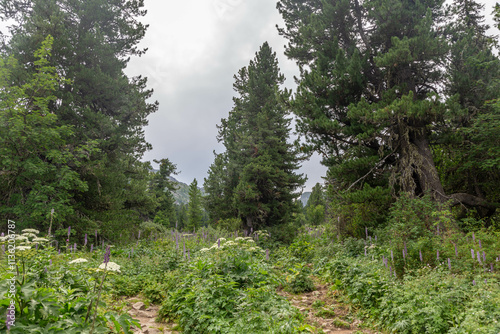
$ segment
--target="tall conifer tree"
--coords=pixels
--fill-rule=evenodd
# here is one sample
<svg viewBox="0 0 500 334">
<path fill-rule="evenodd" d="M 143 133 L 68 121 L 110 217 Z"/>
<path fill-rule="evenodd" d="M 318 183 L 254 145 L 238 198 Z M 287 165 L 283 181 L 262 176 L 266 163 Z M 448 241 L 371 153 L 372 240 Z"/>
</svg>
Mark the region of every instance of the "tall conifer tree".
<svg viewBox="0 0 500 334">
<path fill-rule="evenodd" d="M 176 220 L 175 200 L 173 194 L 178 189 L 171 177 L 173 175 L 179 174 L 176 170 L 176 165 L 170 162 L 169 159 L 154 160 L 154 162 L 159 164 L 159 170 L 155 172 L 152 172 L 152 180 L 150 185 L 150 189 L 159 204 L 155 210 L 154 221 L 168 227 L 174 227 Z"/>
<path fill-rule="evenodd" d="M 189 188 L 189 199 L 187 215 L 188 221 L 187 219 L 187 224 L 186 228 L 189 230 L 198 229 L 202 222 L 203 217 L 201 192 L 198 188 L 198 183 L 195 177 Z"/>
<path fill-rule="evenodd" d="M 279 71 L 276 55 L 266 41 L 248 66 L 241 69 L 235 77 L 234 88 L 238 95 L 234 100 L 234 106 L 227 119 L 223 119 L 219 131 L 219 140 L 226 146 L 226 152 L 212 165 L 209 179 L 205 180 L 207 185 L 212 183 L 216 175 L 223 175 L 219 189 L 219 195 L 232 205 L 232 210 L 225 210 L 226 214 L 236 213 L 250 229 L 279 224 L 288 221 L 297 208 L 295 201 L 297 197 L 296 191 L 305 181 L 302 175 L 294 174 L 300 165 L 297 153 L 289 142 L 290 126 L 289 112 L 285 109 L 283 101 L 288 99 L 289 92 L 280 90 L 279 86 L 284 83 L 284 77 Z M 213 210 L 220 214 L 223 210 L 222 205 Z"/>
</svg>

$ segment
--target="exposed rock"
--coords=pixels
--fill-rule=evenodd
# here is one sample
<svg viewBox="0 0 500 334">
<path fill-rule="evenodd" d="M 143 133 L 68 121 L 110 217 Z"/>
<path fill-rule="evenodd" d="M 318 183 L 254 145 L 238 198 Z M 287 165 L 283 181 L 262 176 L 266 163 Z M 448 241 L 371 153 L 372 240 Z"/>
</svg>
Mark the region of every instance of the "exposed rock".
<svg viewBox="0 0 500 334">
<path fill-rule="evenodd" d="M 142 302 L 138 302 L 132 305 L 132 307 L 136 310 L 145 310 L 146 308 L 145 304 Z"/>
</svg>

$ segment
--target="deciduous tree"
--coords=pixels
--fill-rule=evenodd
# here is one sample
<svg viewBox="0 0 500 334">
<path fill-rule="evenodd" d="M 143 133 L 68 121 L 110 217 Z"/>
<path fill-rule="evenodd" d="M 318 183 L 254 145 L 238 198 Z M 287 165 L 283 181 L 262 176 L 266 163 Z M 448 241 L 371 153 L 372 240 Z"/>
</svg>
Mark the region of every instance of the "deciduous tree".
<svg viewBox="0 0 500 334">
<path fill-rule="evenodd" d="M 130 56 L 140 55 L 145 51 L 136 47 L 148 28 L 137 20 L 145 14 L 143 1 L 104 0 L 32 0 L 28 1 L 12 0 L 3 0 L 0 9 L 0 16 L 16 21 L 11 30 L 12 37 L 2 51 L 14 57 L 23 65 L 21 70 L 13 76 L 14 80 L 22 80 L 36 71 L 33 55 L 47 35 L 55 37 L 51 55 L 47 59 L 57 72 L 70 80 L 59 83 L 53 93 L 55 97 L 47 106 L 49 113 L 57 116 L 56 125 L 71 128 L 74 135 L 65 143 L 70 147 L 79 147 L 93 141 L 99 150 L 88 151 L 88 161 L 81 164 L 68 164 L 69 169 L 87 185 L 85 191 L 76 188 L 70 191 L 72 199 L 71 205 L 75 213 L 67 221 L 85 220 L 87 227 L 91 221 L 96 229 L 102 226 L 101 222 L 107 222 L 111 232 L 117 229 L 110 225 L 118 225 L 122 228 L 135 222 L 149 210 L 152 200 L 146 196 L 149 168 L 139 160 L 143 154 L 151 146 L 145 141 L 143 128 L 147 123 L 147 116 L 157 109 L 157 104 L 148 102 L 153 91 L 146 89 L 146 79 L 141 77 L 128 78 L 124 71 Z"/>
</svg>

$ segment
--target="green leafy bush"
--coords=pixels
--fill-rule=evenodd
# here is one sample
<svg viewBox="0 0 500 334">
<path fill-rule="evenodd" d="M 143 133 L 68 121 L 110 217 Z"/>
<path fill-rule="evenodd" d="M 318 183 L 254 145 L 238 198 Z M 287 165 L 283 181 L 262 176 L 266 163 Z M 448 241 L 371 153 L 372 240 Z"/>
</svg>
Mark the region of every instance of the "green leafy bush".
<svg viewBox="0 0 500 334">
<path fill-rule="evenodd" d="M 0 277 L 0 312 L 5 315 L 11 300 L 15 300 L 16 325 L 10 328 L 10 333 L 75 333 L 89 332 L 92 325 L 92 307 L 98 291 L 96 287 L 102 277 L 103 271 L 97 268 L 102 262 L 102 255 L 97 262 L 89 256 L 83 261 L 71 262 L 77 254 L 57 254 L 53 248 L 38 249 L 31 249 L 23 250 L 18 249 L 16 255 L 18 259 L 16 266 L 20 274 L 12 280 L 7 269 Z M 112 323 L 117 331 L 129 332 L 132 325 L 137 324 L 128 314 L 118 315 L 109 311 L 96 313 L 95 329 L 93 333 L 111 333 L 108 324 Z M 0 331 L 6 331 L 5 319 L 0 319 Z M 103 288 L 105 292 L 109 291 L 110 286 L 108 281 L 103 281 Z M 2 255 L 1 262 L 2 266 L 6 263 L 5 259 Z M 101 301 L 99 307 L 106 306 Z M 12 293 L 16 298 L 11 298 Z M 15 288 L 14 292 L 11 287 Z"/>
<path fill-rule="evenodd" d="M 311 261 L 314 255 L 314 248 L 309 241 L 305 240 L 305 238 L 301 238 L 294 241 L 289 247 L 289 248 L 291 255 L 298 259 L 302 261 L 309 262 Z"/>
<path fill-rule="evenodd" d="M 159 315 L 161 319 L 173 320 L 179 323 L 185 333 L 238 333 L 242 332 L 263 333 L 275 332 L 286 333 L 299 332 L 299 313 L 285 300 L 276 294 L 275 290 L 280 280 L 266 261 L 264 253 L 248 239 L 241 238 L 237 240 L 222 240 L 208 248 L 201 249 L 196 258 L 187 265 L 185 274 L 174 288 L 168 292 L 167 298 L 160 308 Z"/>
<path fill-rule="evenodd" d="M 294 293 L 300 293 L 314 291 L 315 287 L 313 282 L 310 277 L 311 273 L 310 268 L 303 264 L 297 264 L 292 268 L 287 269 L 289 273 L 286 277 L 286 289 Z"/>
</svg>

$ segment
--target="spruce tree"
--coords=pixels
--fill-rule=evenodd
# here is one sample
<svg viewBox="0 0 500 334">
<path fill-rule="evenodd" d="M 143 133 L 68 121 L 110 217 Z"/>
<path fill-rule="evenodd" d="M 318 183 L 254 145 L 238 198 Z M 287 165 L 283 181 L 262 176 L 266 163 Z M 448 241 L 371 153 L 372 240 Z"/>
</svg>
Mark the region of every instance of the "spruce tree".
<svg viewBox="0 0 500 334">
<path fill-rule="evenodd" d="M 485 34 L 489 27 L 485 24 L 482 12 L 485 6 L 470 0 L 456 0 L 451 8 L 457 19 L 447 26 L 451 37 L 450 60 L 447 66 L 447 77 L 446 92 L 453 107 L 453 116 L 441 121 L 435 135 L 434 155 L 446 193 L 453 193 L 456 199 L 466 198 L 479 204 L 483 204 L 469 195 L 470 194 L 487 202 L 496 202 L 500 194 L 497 186 L 500 182 L 500 166 L 497 161 L 500 136 L 497 100 L 500 96 L 500 60 L 493 54 L 494 38 Z M 491 216 L 496 208 L 490 205 L 474 205 L 481 217 Z"/>
<path fill-rule="evenodd" d="M 206 193 L 211 195 L 204 197 L 204 207 L 209 214 L 212 221 L 216 222 L 222 219 L 237 217 L 237 212 L 233 206 L 232 201 L 234 182 L 231 182 L 231 176 L 235 171 L 228 168 L 228 161 L 226 152 L 218 154 L 214 153 L 215 157 L 214 161 L 210 167 L 208 173 L 208 177 L 204 179 L 204 189 Z"/>
<path fill-rule="evenodd" d="M 198 187 L 198 183 L 195 177 L 189 188 L 189 199 L 187 217 L 187 222 L 186 229 L 190 231 L 197 229 L 201 226 L 202 221 L 203 217 L 202 206 L 202 198 L 200 189 Z"/>
<path fill-rule="evenodd" d="M 290 125 L 289 111 L 285 108 L 283 102 L 289 98 L 289 92 L 280 90 L 279 86 L 284 83 L 284 77 L 279 71 L 276 55 L 266 41 L 260 48 L 255 57 L 248 66 L 241 69 L 235 77 L 234 88 L 238 95 L 233 99 L 234 106 L 227 119 L 223 119 L 219 131 L 219 140 L 226 146 L 226 153 L 210 168 L 214 175 L 223 175 L 219 190 L 220 197 L 230 201 L 232 208 L 224 209 L 219 205 L 219 213 L 237 214 L 250 229 L 274 225 L 289 221 L 293 212 L 297 211 L 296 199 L 298 195 L 294 192 L 305 182 L 303 176 L 295 174 L 300 160 L 292 144 L 289 143 Z M 213 183 L 214 177 L 207 179 L 206 184 Z M 211 195 L 211 187 L 206 190 Z"/>
<path fill-rule="evenodd" d="M 176 165 L 170 162 L 169 159 L 162 159 L 153 161 L 159 165 L 159 170 L 156 172 L 152 172 L 153 175 L 150 187 L 150 191 L 152 192 L 158 203 L 154 216 L 154 221 L 168 227 L 175 227 L 176 213 L 174 205 L 175 201 L 173 193 L 177 188 L 170 176 L 178 174 L 176 170 Z"/>
</svg>

